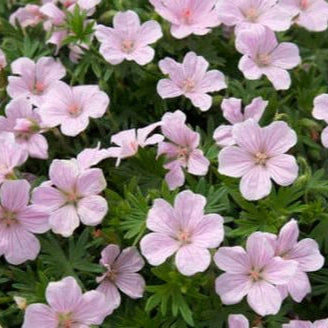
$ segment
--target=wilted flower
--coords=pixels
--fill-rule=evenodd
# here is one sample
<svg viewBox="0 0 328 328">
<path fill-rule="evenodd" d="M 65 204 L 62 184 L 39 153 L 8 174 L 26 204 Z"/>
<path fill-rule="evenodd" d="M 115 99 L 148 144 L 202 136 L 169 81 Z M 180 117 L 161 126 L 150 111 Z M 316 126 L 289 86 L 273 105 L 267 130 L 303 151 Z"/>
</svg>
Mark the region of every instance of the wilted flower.
<svg viewBox="0 0 328 328">
<path fill-rule="evenodd" d="M 164 99 L 168 98 L 172 98 L 183 95 L 189 99 L 190 99 L 194 106 L 199 108 L 203 111 L 207 111 L 212 106 L 212 97 L 206 94 L 212 92 L 219 91 L 227 87 L 224 76 L 219 70 L 213 70 L 207 71 L 209 64 L 204 57 L 198 56 L 193 52 L 188 52 L 184 58 L 183 63 L 179 63 L 170 58 L 165 58 L 159 62 L 159 66 L 162 72 L 169 75 L 169 79 L 163 79 L 158 82 L 157 89 L 158 94 Z"/>
<path fill-rule="evenodd" d="M 81 289 L 73 277 L 67 277 L 57 282 L 50 282 L 46 290 L 46 298 L 49 305 L 39 303 L 29 305 L 26 310 L 22 328 L 34 328 L 38 327 L 59 328 L 59 327 L 68 328 L 78 327 L 89 328 L 93 325 L 101 325 L 108 313 L 108 305 L 103 294 L 97 291 L 89 291 L 83 294 Z"/>
<path fill-rule="evenodd" d="M 294 157 L 285 153 L 297 143 L 297 137 L 295 131 L 290 128 L 285 122 L 279 121 L 274 122 L 267 127 L 261 128 L 254 120 L 249 120 L 235 125 L 232 130 L 232 134 L 236 144 L 235 146 L 228 146 L 222 149 L 219 154 L 219 172 L 224 175 L 241 178 L 240 185 L 240 190 L 244 198 L 248 200 L 258 200 L 267 196 L 271 192 L 272 184 L 271 179 L 275 181 L 278 185 L 287 186 L 293 183 L 297 177 L 298 173 L 298 166 Z"/>
<path fill-rule="evenodd" d="M 290 321 L 288 324 L 284 324 L 283 323 L 282 328 L 327 328 L 328 326 L 328 319 L 322 319 L 324 320 L 320 320 L 313 322 L 313 323 L 309 321 L 295 320 Z"/>
<path fill-rule="evenodd" d="M 6 261 L 14 265 L 18 265 L 28 260 L 35 260 L 40 250 L 40 243 L 34 234 L 44 233 L 50 229 L 48 221 L 48 214 L 41 207 L 34 205 L 28 205 L 29 199 L 30 186 L 28 182 L 24 180 L 17 180 L 13 181 L 6 181 L 2 184 L 0 192 L 0 255 L 4 255 Z"/>
<path fill-rule="evenodd" d="M 38 106 L 42 105 L 45 97 L 54 86 L 56 82 L 63 78 L 66 73 L 65 67 L 57 60 L 51 57 L 42 57 L 36 62 L 26 57 L 21 57 L 13 62 L 11 65 L 12 73 L 19 76 L 9 76 L 8 79 L 9 83 L 7 89 L 8 94 L 12 98 L 26 97 L 32 104 Z"/>
<path fill-rule="evenodd" d="M 259 122 L 262 116 L 264 111 L 268 104 L 268 101 L 264 101 L 261 96 L 253 99 L 251 103 L 245 107 L 244 111 L 242 112 L 242 99 L 233 98 L 223 99 L 221 106 L 223 113 L 224 118 L 229 121 L 232 125 L 220 125 L 214 132 L 213 138 L 220 147 L 228 146 L 235 144 L 232 134 L 232 129 L 234 124 L 240 123 L 248 119 L 252 119 L 257 122 Z"/>
<path fill-rule="evenodd" d="M 12 100 L 6 107 L 6 117 L 0 116 L 0 132 L 6 131 L 11 132 L 15 135 L 15 140 L 22 148 L 26 149 L 30 157 L 44 159 L 48 158 L 48 144 L 46 138 L 40 134 L 43 132 L 41 119 L 36 110 L 34 110 L 30 102 L 26 98 L 22 97 Z"/>
<path fill-rule="evenodd" d="M 27 4 L 27 5 L 18 9 L 10 16 L 9 20 L 12 25 L 16 25 L 17 21 L 21 27 L 24 28 L 30 26 L 34 27 L 45 19 L 45 17 L 40 10 L 40 6 L 32 4 Z"/>
<path fill-rule="evenodd" d="M 76 160 L 54 160 L 50 166 L 49 173 L 50 180 L 33 190 L 32 198 L 32 202 L 46 208 L 49 213 L 49 222 L 52 230 L 56 233 L 60 234 L 65 237 L 71 236 L 76 228 L 80 225 L 80 220 L 84 225 L 94 226 L 98 224 L 102 221 L 108 210 L 108 205 L 106 199 L 98 195 L 106 188 L 106 181 L 102 171 L 97 168 L 85 169 L 81 169 Z"/>
<path fill-rule="evenodd" d="M 200 137 L 199 133 L 193 131 L 185 124 L 186 118 L 185 114 L 178 110 L 173 113 L 167 113 L 163 116 L 161 128 L 163 135 L 171 142 L 161 142 L 158 146 L 158 156 L 165 154 L 167 161 L 167 163 L 163 166 L 170 171 L 165 175 L 165 179 L 171 190 L 184 185 L 185 177 L 183 169 L 187 169 L 189 173 L 199 176 L 203 176 L 207 174 L 208 168 L 210 163 L 203 153 L 198 147 L 200 142 Z"/>
<path fill-rule="evenodd" d="M 152 232 L 143 237 L 140 243 L 141 252 L 151 265 L 157 266 L 165 262 L 167 258 L 176 253 L 175 262 L 178 270 L 183 274 L 187 276 L 191 276 L 198 272 L 204 272 L 210 264 L 211 256 L 208 248 L 215 248 L 219 246 L 223 239 L 223 218 L 217 214 L 204 214 L 204 209 L 206 204 L 206 200 L 202 195 L 195 194 L 190 191 L 183 191 L 176 196 L 174 206 L 173 207 L 163 199 L 156 199 L 148 214 L 146 223 L 148 228 Z"/>
<path fill-rule="evenodd" d="M 74 137 L 86 129 L 89 123 L 89 118 L 99 118 L 104 115 L 109 104 L 109 98 L 106 93 L 100 90 L 98 86 L 94 85 L 85 85 L 72 87 L 63 82 L 58 82 L 45 99 L 42 105 L 39 109 L 39 113 L 45 126 L 53 128 L 51 127 L 61 126 L 61 132 L 65 135 Z"/>
<path fill-rule="evenodd" d="M 328 122 L 328 94 L 324 94 L 317 96 L 314 100 L 314 108 L 312 113 L 313 117 L 320 120 L 324 120 L 327 124 Z M 325 127 L 321 134 L 321 140 L 324 147 L 328 148 L 328 127 Z"/>
<path fill-rule="evenodd" d="M 291 84 L 291 79 L 287 70 L 291 69 L 300 64 L 301 60 L 298 47 L 294 44 L 289 42 L 283 42 L 279 44 L 275 35 L 274 32 L 267 28 L 259 27 L 255 27 L 249 30 L 242 30 L 237 34 L 236 45 L 237 50 L 243 55 L 239 62 L 239 68 L 247 79 L 254 80 L 259 80 L 264 74 L 270 81 L 276 90 L 285 90 L 289 88 Z"/>
<path fill-rule="evenodd" d="M 210 32 L 211 28 L 219 26 L 220 22 L 217 11 L 215 7 L 217 0 L 188 0 L 184 1 L 168 0 L 165 1 L 161 0 L 148 0 L 155 8 L 156 12 L 171 23 L 171 33 L 174 37 L 179 39 L 184 38 L 192 34 L 199 35 L 204 35 Z"/>
<path fill-rule="evenodd" d="M 159 134 L 155 134 L 150 137 L 149 138 L 149 134 L 153 132 L 153 130 L 160 126 L 161 122 L 153 123 L 146 127 L 138 129 L 133 129 L 122 131 L 116 134 L 111 137 L 111 142 L 117 145 L 119 147 L 111 147 L 107 150 L 109 157 L 113 157 L 117 158 L 116 167 L 120 164 L 121 159 L 133 156 L 138 152 L 139 147 L 143 148 L 149 145 L 153 145 L 163 141 L 164 137 Z"/>
<path fill-rule="evenodd" d="M 97 278 L 97 282 L 100 284 L 97 290 L 105 294 L 107 303 L 111 311 L 119 307 L 121 301 L 121 297 L 119 291 L 120 290 L 125 294 L 134 299 L 142 298 L 145 286 L 145 282 L 142 276 L 138 272 L 144 267 L 144 261 L 135 247 L 129 247 L 120 252 L 118 245 L 110 244 L 102 251 L 101 256 L 100 264 L 104 266 L 107 271 L 102 276 Z"/>
<path fill-rule="evenodd" d="M 214 257 L 215 262 L 220 269 L 226 272 L 216 279 L 216 291 L 220 296 L 223 303 L 228 305 L 239 303 L 247 294 L 247 301 L 251 308 L 261 316 L 278 313 L 282 302 L 282 298 L 277 286 L 287 284 L 293 277 L 297 269 L 297 262 L 291 260 L 287 261 L 275 256 L 275 251 L 264 233 L 256 232 L 247 237 L 246 250 L 239 246 L 229 247 L 220 247 Z"/>
<path fill-rule="evenodd" d="M 140 65 L 145 65 L 153 60 L 155 53 L 154 49 L 148 45 L 154 43 L 163 36 L 159 23 L 153 20 L 140 24 L 140 20 L 138 16 L 134 11 L 129 10 L 125 12 L 120 12 L 115 15 L 113 23 L 114 28 L 107 27 L 103 25 L 98 25 L 95 35 L 101 44 L 100 52 L 103 56 L 110 64 L 115 65 L 122 63 L 125 60 L 137 62 Z"/>
</svg>

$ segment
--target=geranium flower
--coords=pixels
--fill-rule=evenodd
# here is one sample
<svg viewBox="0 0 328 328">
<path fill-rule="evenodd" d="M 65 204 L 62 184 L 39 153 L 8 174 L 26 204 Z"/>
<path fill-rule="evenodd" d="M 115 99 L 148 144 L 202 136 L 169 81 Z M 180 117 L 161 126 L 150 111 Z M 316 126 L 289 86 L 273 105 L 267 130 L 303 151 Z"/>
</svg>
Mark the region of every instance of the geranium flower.
<svg viewBox="0 0 328 328">
<path fill-rule="evenodd" d="M 4 255 L 6 261 L 12 264 L 17 265 L 21 264 L 28 260 L 35 260 L 40 250 L 40 243 L 34 234 L 44 233 L 50 229 L 48 221 L 48 213 L 35 205 L 28 205 L 29 199 L 30 186 L 28 182 L 24 180 L 16 180 L 14 181 L 5 181 L 2 185 L 0 191 L 0 255 Z"/>
<path fill-rule="evenodd" d="M 287 284 L 293 277 L 297 269 L 297 262 L 284 260 L 279 257 L 275 257 L 275 253 L 274 249 L 264 234 L 259 231 L 250 235 L 247 240 L 246 246 L 246 250 L 239 246 L 219 248 L 214 257 L 215 262 L 218 267 L 225 272 L 216 279 L 216 291 L 220 296 L 223 303 L 228 305 L 239 303 L 247 294 L 247 301 L 250 307 L 257 313 L 262 316 L 278 313 L 282 302 L 282 298 L 277 286 Z"/>
<path fill-rule="evenodd" d="M 256 1 L 242 0 L 219 0 L 217 6 L 218 16 L 222 23 L 228 26 L 236 26 L 237 33 L 242 29 L 250 29 L 254 26 L 258 25 L 265 26 L 274 31 L 284 31 L 290 28 L 292 21 L 292 14 L 288 11 L 278 4 L 277 0 L 260 0 Z"/>
<path fill-rule="evenodd" d="M 199 35 L 204 35 L 210 32 L 212 28 L 219 26 L 220 22 L 216 8 L 215 7 L 218 0 L 188 0 L 184 1 L 166 0 L 167 1 L 159 0 L 148 0 L 155 7 L 156 12 L 171 23 L 171 33 L 174 37 L 179 39 L 184 38 L 192 34 Z"/>
<path fill-rule="evenodd" d="M 208 248 L 215 248 L 219 246 L 223 239 L 223 218 L 217 214 L 204 214 L 204 209 L 206 204 L 206 200 L 202 195 L 195 194 L 190 191 L 183 191 L 176 196 L 175 200 L 174 207 L 162 199 L 155 200 L 153 206 L 149 211 L 146 223 L 148 228 L 152 232 L 143 237 L 140 243 L 141 253 L 151 265 L 157 266 L 165 262 L 167 258 L 176 253 L 175 260 L 177 268 L 183 275 L 190 276 L 198 272 L 204 272 L 210 264 L 211 256 Z"/>
<path fill-rule="evenodd" d="M 78 327 L 89 328 L 94 325 L 101 325 L 108 314 L 108 305 L 103 294 L 97 291 L 92 290 L 83 294 L 81 289 L 76 281 L 73 277 L 67 277 L 57 282 L 50 282 L 47 287 L 46 292 L 46 298 L 49 305 L 38 303 L 29 305 L 26 310 L 24 318 L 24 322 L 22 328 L 34 328 L 39 327 L 46 328 L 60 328 L 58 327 L 69 328 Z"/>
<path fill-rule="evenodd" d="M 45 99 L 42 105 L 38 110 L 44 125 L 51 128 L 60 125 L 61 132 L 65 135 L 74 137 L 86 129 L 89 123 L 89 118 L 99 118 L 104 115 L 109 104 L 109 98 L 106 93 L 100 90 L 98 86 L 94 85 L 87 85 L 71 87 L 63 82 L 58 82 Z"/>
<path fill-rule="evenodd" d="M 228 321 L 229 327 L 230 328 L 249 328 L 249 323 L 247 319 L 244 315 L 229 315 Z"/>
<path fill-rule="evenodd" d="M 170 58 L 165 58 L 159 62 L 159 66 L 162 72 L 169 75 L 169 79 L 164 79 L 160 80 L 157 86 L 157 92 L 163 99 L 172 98 L 183 95 L 189 99 L 190 99 L 194 106 L 199 108 L 203 111 L 207 111 L 212 106 L 212 97 L 206 94 L 212 92 L 219 91 L 227 87 L 224 76 L 219 70 L 213 70 L 207 71 L 209 64 L 204 57 L 198 56 L 193 52 L 188 52 L 184 58 L 183 63 L 179 63 Z"/>
<path fill-rule="evenodd" d="M 198 147 L 200 142 L 200 137 L 199 133 L 193 131 L 185 124 L 186 118 L 185 114 L 178 110 L 173 113 L 166 113 L 162 119 L 161 129 L 163 134 L 170 142 L 159 142 L 157 156 L 165 155 L 167 162 L 164 167 L 169 170 L 165 177 L 170 189 L 173 190 L 183 185 L 185 180 L 183 168 L 187 169 L 189 173 L 199 176 L 203 176 L 207 174 L 208 168 L 210 163 L 203 153 Z"/>
<path fill-rule="evenodd" d="M 328 94 L 324 94 L 317 96 L 314 100 L 314 108 L 312 114 L 314 118 L 321 120 L 324 120 L 327 124 L 328 122 Z M 321 135 L 321 140 L 324 147 L 328 148 L 328 127 L 325 127 L 322 132 Z"/>
<path fill-rule="evenodd" d="M 257 122 L 259 122 L 262 116 L 264 111 L 268 104 L 268 101 L 264 101 L 261 96 L 253 99 L 251 103 L 245 107 L 244 111 L 242 112 L 242 99 L 232 98 L 224 99 L 221 104 L 221 110 L 222 108 L 224 118 L 232 125 L 220 125 L 214 132 L 213 137 L 217 145 L 222 147 L 227 146 L 234 145 L 235 143 L 232 135 L 232 131 L 233 125 L 244 121 L 248 119 L 252 119 Z"/>
<path fill-rule="evenodd" d="M 102 251 L 101 256 L 100 264 L 104 266 L 107 270 L 102 276 L 97 278 L 97 282 L 100 284 L 97 290 L 105 294 L 109 306 L 111 311 L 119 307 L 121 301 L 121 297 L 119 291 L 120 290 L 125 294 L 134 299 L 141 298 L 143 295 L 145 287 L 145 282 L 142 276 L 138 272 L 144 267 L 144 261 L 135 247 L 131 247 L 125 248 L 121 253 L 118 245 L 110 244 Z"/>
<path fill-rule="evenodd" d="M 102 221 L 108 210 L 108 205 L 106 199 L 98 195 L 106 188 L 106 181 L 102 171 L 97 168 L 85 169 L 81 169 L 76 160 L 54 160 L 50 166 L 49 173 L 50 180 L 33 190 L 32 198 L 32 202 L 46 208 L 49 213 L 49 221 L 51 228 L 55 233 L 60 234 L 65 237 L 71 236 L 76 228 L 80 225 L 80 221 L 86 225 L 93 226 L 97 225 Z"/>
<path fill-rule="evenodd" d="M 298 47 L 294 44 L 289 42 L 283 42 L 279 44 L 275 35 L 274 32 L 267 28 L 259 27 L 255 27 L 249 30 L 242 30 L 237 34 L 236 45 L 237 50 L 244 55 L 239 62 L 238 68 L 243 72 L 245 78 L 252 80 L 259 80 L 264 74 L 270 81 L 276 90 L 285 90 L 289 88 L 291 84 L 291 79 L 287 70 L 291 69 L 300 64 L 301 60 Z"/>
<path fill-rule="evenodd" d="M 298 25 L 303 27 L 310 31 L 317 31 L 315 32 L 324 31 L 327 29 L 328 21 L 328 3 L 324 0 L 280 0 L 279 2 L 282 7 L 293 14 L 295 23 Z"/>
<path fill-rule="evenodd" d="M 15 26 L 17 22 L 18 22 L 21 27 L 24 28 L 31 26 L 33 27 L 42 22 L 45 18 L 45 17 L 40 10 L 40 6 L 33 4 L 28 4 L 25 6 L 17 9 L 14 13 L 10 15 L 9 20 L 10 23 Z"/>
<path fill-rule="evenodd" d="M 284 324 L 283 323 L 282 328 L 327 328 L 328 326 L 328 319 L 324 319 L 322 320 L 318 320 L 314 322 L 313 323 L 309 321 L 295 320 L 290 321 L 288 324 Z"/>
<path fill-rule="evenodd" d="M 223 148 L 219 154 L 219 173 L 233 177 L 241 177 L 240 186 L 240 190 L 244 198 L 248 200 L 258 200 L 267 196 L 271 192 L 272 184 L 271 179 L 275 181 L 278 185 L 285 186 L 291 185 L 298 176 L 298 166 L 294 157 L 285 153 L 296 144 L 297 140 L 296 134 L 285 122 L 279 121 L 274 122 L 267 127 L 261 128 L 254 120 L 248 120 L 234 126 L 232 132 L 236 145 Z"/>
<path fill-rule="evenodd" d="M 114 28 L 107 27 L 103 25 L 98 25 L 96 31 L 95 35 L 101 44 L 100 48 L 100 52 L 107 62 L 113 65 L 121 64 L 125 60 L 137 62 L 140 66 L 152 62 L 156 51 L 148 45 L 155 42 L 163 36 L 159 23 L 153 20 L 140 24 L 140 20 L 138 16 L 134 11 L 128 10 L 129 11 L 117 13 L 114 17 L 113 24 Z"/>
<path fill-rule="evenodd" d="M 48 144 L 46 138 L 40 134 L 43 132 L 41 119 L 28 100 L 23 97 L 12 100 L 6 107 L 6 117 L 0 116 L 0 132 L 6 131 L 11 132 L 15 135 L 15 142 L 25 149 L 26 149 L 30 157 L 44 159 L 48 158 Z"/>
<path fill-rule="evenodd" d="M 163 141 L 164 137 L 159 134 L 155 134 L 150 137 L 149 138 L 149 134 L 153 132 L 153 130 L 160 126 L 162 122 L 157 122 L 143 128 L 137 129 L 131 129 L 119 132 L 111 137 L 111 142 L 117 145 L 119 147 L 111 147 L 107 149 L 109 157 L 113 157 L 117 158 L 116 167 L 120 164 L 121 159 L 133 156 L 138 152 L 139 147 L 143 148 L 149 145 L 153 145 Z"/>
<path fill-rule="evenodd" d="M 56 82 L 63 78 L 66 73 L 64 66 L 59 61 L 54 59 L 51 57 L 42 57 L 36 62 L 26 57 L 21 57 L 13 62 L 11 65 L 12 73 L 19 76 L 9 76 L 8 81 L 7 92 L 11 98 L 15 98 L 24 97 L 30 100 L 33 105 L 38 106 L 42 105 L 44 98 L 54 86 Z"/>
</svg>

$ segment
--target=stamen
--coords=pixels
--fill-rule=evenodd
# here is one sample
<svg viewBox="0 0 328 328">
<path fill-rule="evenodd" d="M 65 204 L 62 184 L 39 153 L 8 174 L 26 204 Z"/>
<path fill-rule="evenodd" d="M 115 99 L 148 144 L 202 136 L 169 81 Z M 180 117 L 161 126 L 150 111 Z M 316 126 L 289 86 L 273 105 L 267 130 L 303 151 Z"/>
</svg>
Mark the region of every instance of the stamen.
<svg viewBox="0 0 328 328">
<path fill-rule="evenodd" d="M 73 104 L 69 106 L 68 109 L 69 114 L 73 117 L 78 117 L 82 112 L 82 111 L 79 106 L 75 105 L 77 104 Z"/>
<path fill-rule="evenodd" d="M 269 54 L 265 53 L 261 54 L 260 54 L 257 56 L 257 60 L 256 60 L 259 66 L 269 66 L 271 63 L 271 56 Z"/>
<path fill-rule="evenodd" d="M 183 20 L 185 24 L 191 24 L 192 22 L 192 13 L 191 9 L 187 8 L 182 11 L 182 20 Z"/>
<path fill-rule="evenodd" d="M 255 163 L 259 165 L 263 165 L 264 166 L 269 158 L 267 154 L 259 152 L 255 154 Z"/>
<path fill-rule="evenodd" d="M 183 89 L 186 93 L 194 91 L 195 86 L 195 82 L 190 78 L 187 78 L 187 79 L 183 81 L 182 86 Z"/>
<path fill-rule="evenodd" d="M 247 10 L 245 15 L 248 21 L 252 22 L 256 22 L 256 21 L 258 17 L 258 12 L 255 8 L 251 8 Z"/>
<path fill-rule="evenodd" d="M 188 244 L 192 241 L 190 241 L 191 236 L 189 232 L 185 230 L 180 230 L 177 235 L 177 236 L 178 241 L 183 245 Z"/>
<path fill-rule="evenodd" d="M 121 46 L 121 50 L 126 53 L 132 53 L 134 49 L 135 43 L 134 41 L 130 40 L 127 39 L 127 40 L 122 41 Z"/>
</svg>

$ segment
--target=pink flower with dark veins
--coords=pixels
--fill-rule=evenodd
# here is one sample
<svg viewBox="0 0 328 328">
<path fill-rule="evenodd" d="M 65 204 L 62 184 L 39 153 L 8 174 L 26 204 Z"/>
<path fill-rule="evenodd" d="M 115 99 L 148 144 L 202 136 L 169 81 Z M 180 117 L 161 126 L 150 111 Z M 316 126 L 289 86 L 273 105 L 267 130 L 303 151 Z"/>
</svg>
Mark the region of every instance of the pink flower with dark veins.
<svg viewBox="0 0 328 328">
<path fill-rule="evenodd" d="M 294 43 L 286 42 L 278 43 L 277 39 L 274 32 L 267 28 L 261 27 L 255 27 L 249 30 L 242 30 L 237 34 L 236 43 L 236 48 L 244 56 L 240 59 L 238 67 L 243 73 L 246 79 L 253 80 L 259 80 L 264 74 L 273 85 L 276 90 L 287 90 L 291 84 L 291 79 L 288 70 L 294 68 L 300 64 L 301 60 L 298 47 Z"/>
<path fill-rule="evenodd" d="M 113 24 L 113 28 L 98 24 L 95 35 L 101 44 L 100 48 L 100 52 L 107 62 L 113 65 L 117 65 L 121 63 L 125 60 L 134 61 L 140 65 L 145 65 L 149 63 L 153 60 L 155 53 L 154 49 L 148 45 L 155 43 L 155 42 L 163 36 L 161 28 L 158 22 L 151 20 L 141 24 L 139 17 L 134 11 L 129 10 L 124 12 L 118 12 L 114 17 Z"/>
<path fill-rule="evenodd" d="M 213 70 L 207 71 L 209 64 L 203 56 L 197 56 L 194 52 L 190 52 L 185 55 L 183 62 L 179 63 L 170 58 L 165 58 L 159 62 L 159 66 L 162 72 L 169 75 L 169 78 L 163 79 L 158 82 L 157 89 L 158 94 L 164 99 L 177 97 L 183 95 L 189 99 L 190 99 L 193 105 L 203 111 L 208 111 L 212 104 L 212 97 L 207 94 L 209 93 L 219 91 L 227 87 L 223 73 L 218 70 Z"/>
<path fill-rule="evenodd" d="M 102 276 L 97 278 L 97 282 L 100 284 L 97 290 L 105 294 L 107 302 L 111 313 L 114 309 L 118 308 L 121 302 L 121 297 L 119 290 L 133 299 L 141 298 L 143 295 L 145 287 L 145 281 L 141 275 L 136 273 L 142 269 L 144 265 L 144 261 L 135 247 L 131 247 L 125 248 L 121 253 L 118 245 L 110 244 L 102 251 L 101 256 L 100 264 L 104 266 L 107 271 Z"/>
<path fill-rule="evenodd" d="M 171 33 L 174 37 L 179 39 L 184 38 L 192 34 L 199 35 L 204 35 L 210 33 L 211 29 L 220 25 L 220 21 L 216 7 L 217 0 L 186 0 L 182 1 L 170 0 L 148 0 L 154 7 L 158 14 L 171 23 Z"/>
<path fill-rule="evenodd" d="M 61 63 L 61 62 L 51 57 L 43 57 L 35 62 L 27 57 L 21 57 L 13 62 L 11 65 L 12 73 L 17 76 L 9 76 L 8 81 L 7 92 L 11 98 L 15 98 L 24 97 L 30 100 L 33 105 L 38 106 L 42 105 L 45 97 L 58 81 L 64 77 L 66 73 L 65 67 Z"/>
</svg>

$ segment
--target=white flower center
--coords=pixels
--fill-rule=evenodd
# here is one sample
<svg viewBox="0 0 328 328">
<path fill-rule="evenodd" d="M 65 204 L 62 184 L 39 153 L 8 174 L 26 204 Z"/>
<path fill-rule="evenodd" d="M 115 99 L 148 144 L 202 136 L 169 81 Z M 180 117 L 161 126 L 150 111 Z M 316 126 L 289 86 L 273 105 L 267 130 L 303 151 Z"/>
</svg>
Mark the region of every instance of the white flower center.
<svg viewBox="0 0 328 328">
<path fill-rule="evenodd" d="M 122 41 L 121 46 L 121 50 L 124 52 L 129 54 L 133 52 L 135 46 L 135 42 L 132 40 L 127 39 L 127 40 Z"/>
<path fill-rule="evenodd" d="M 265 166 L 266 163 L 269 158 L 267 154 L 261 152 L 257 152 L 255 155 L 255 163 L 259 165 Z"/>
<path fill-rule="evenodd" d="M 270 54 L 266 53 L 261 53 L 263 54 L 258 54 L 256 61 L 259 66 L 269 66 L 271 63 L 271 58 Z"/>
</svg>

